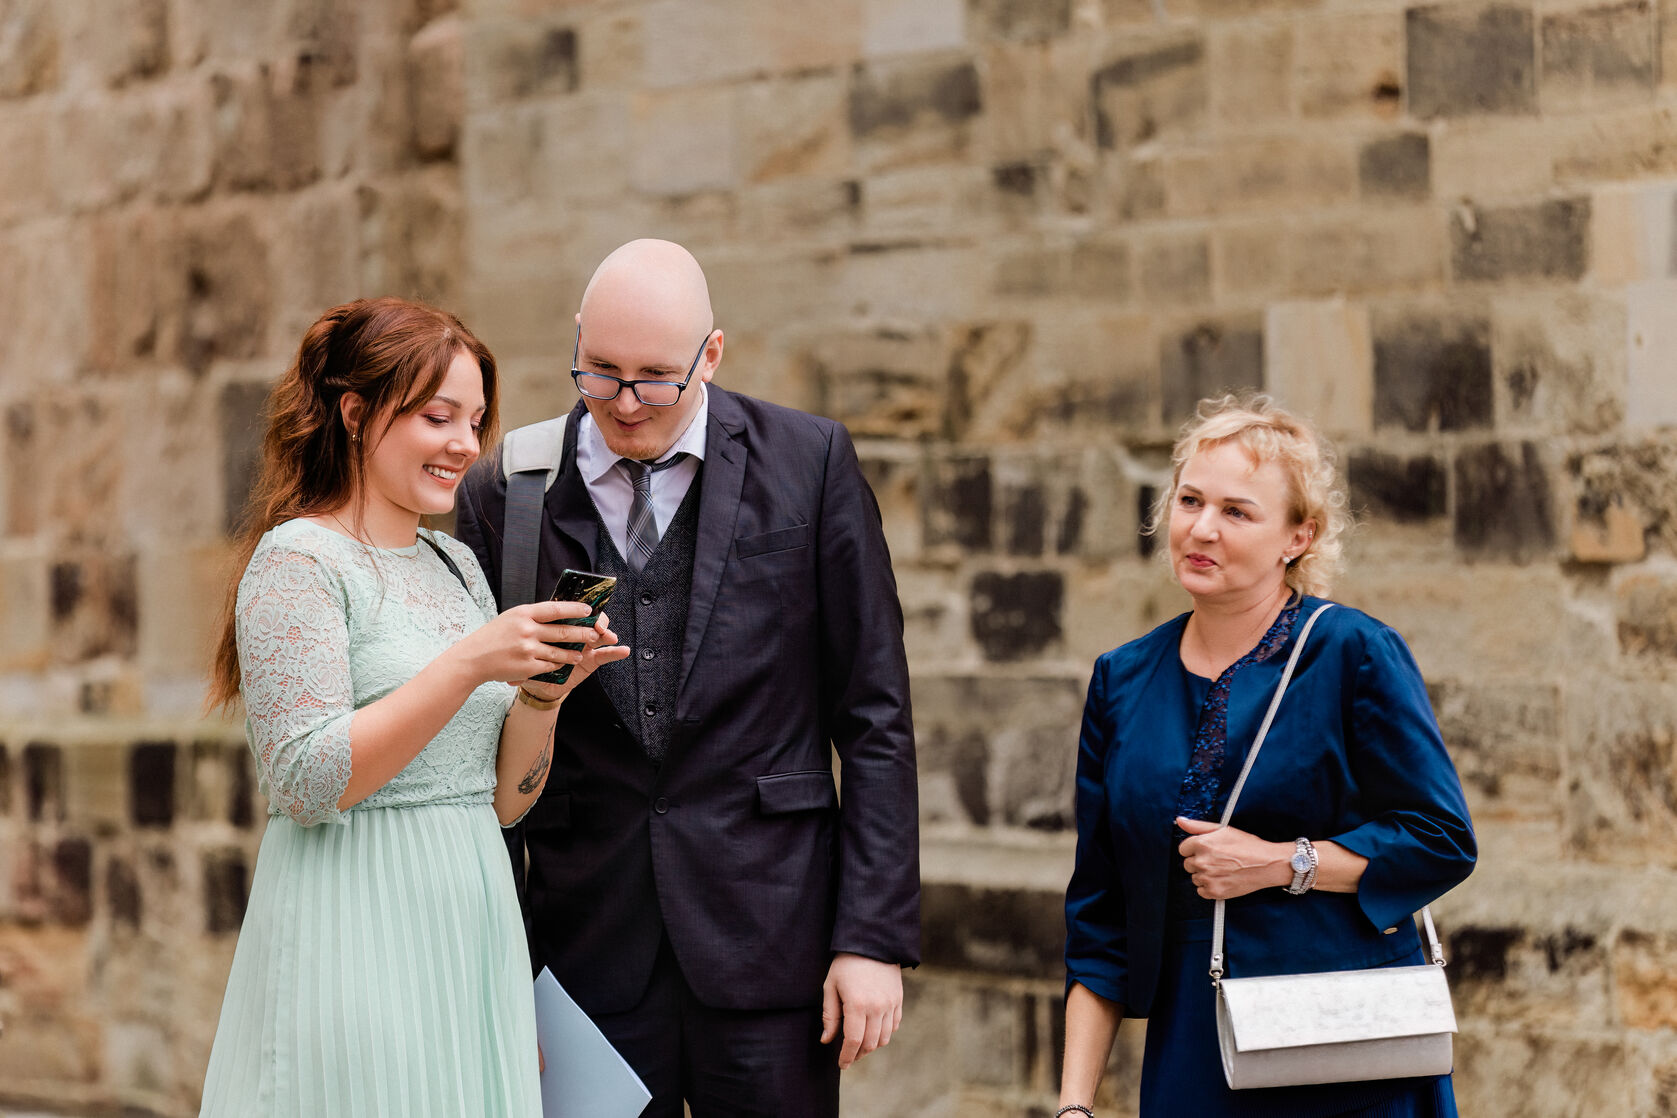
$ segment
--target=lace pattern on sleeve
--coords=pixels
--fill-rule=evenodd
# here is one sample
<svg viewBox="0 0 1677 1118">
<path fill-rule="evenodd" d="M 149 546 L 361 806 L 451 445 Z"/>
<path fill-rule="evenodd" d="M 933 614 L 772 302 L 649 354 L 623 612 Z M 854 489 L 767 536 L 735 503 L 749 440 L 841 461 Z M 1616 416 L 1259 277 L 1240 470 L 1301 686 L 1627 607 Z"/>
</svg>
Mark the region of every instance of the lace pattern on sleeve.
<svg viewBox="0 0 1677 1118">
<path fill-rule="evenodd" d="M 237 610 L 237 641 L 251 744 L 257 757 L 261 786 L 271 805 L 302 825 L 346 821 L 336 807 L 349 783 L 352 759 L 349 730 L 354 708 L 344 601 L 315 556 L 276 547 L 256 553 L 241 580 Z"/>
</svg>

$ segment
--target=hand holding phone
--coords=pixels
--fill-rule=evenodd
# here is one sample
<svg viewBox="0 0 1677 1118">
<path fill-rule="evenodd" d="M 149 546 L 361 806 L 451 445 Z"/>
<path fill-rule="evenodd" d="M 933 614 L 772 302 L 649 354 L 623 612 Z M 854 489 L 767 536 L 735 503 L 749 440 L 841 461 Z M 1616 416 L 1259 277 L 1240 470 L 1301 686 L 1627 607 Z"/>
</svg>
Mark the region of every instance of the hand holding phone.
<svg viewBox="0 0 1677 1118">
<path fill-rule="evenodd" d="M 598 622 L 602 609 L 612 594 L 617 580 L 614 576 L 566 569 L 561 575 L 550 597 L 554 600 L 579 602 L 589 607 L 592 612 L 589 616 L 565 620 L 566 624 L 582 627 L 592 626 Z M 565 664 L 552 671 L 531 677 L 535 681 L 564 685 L 571 673 L 573 665 Z M 584 647 L 581 643 L 559 642 L 556 647 L 580 651 Z"/>
</svg>

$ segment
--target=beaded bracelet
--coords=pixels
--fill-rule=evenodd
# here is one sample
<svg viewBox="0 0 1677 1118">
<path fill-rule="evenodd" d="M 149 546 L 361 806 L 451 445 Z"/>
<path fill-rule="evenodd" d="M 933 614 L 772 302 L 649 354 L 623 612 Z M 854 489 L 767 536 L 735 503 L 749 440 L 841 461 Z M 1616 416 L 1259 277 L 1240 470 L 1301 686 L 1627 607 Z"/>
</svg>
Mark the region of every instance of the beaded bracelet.
<svg viewBox="0 0 1677 1118">
<path fill-rule="evenodd" d="M 1081 1113 L 1086 1118 L 1094 1118 L 1094 1112 L 1089 1106 L 1074 1103 L 1062 1107 L 1055 1112 L 1055 1118 L 1063 1118 L 1064 1115 L 1075 1112 Z"/>
</svg>

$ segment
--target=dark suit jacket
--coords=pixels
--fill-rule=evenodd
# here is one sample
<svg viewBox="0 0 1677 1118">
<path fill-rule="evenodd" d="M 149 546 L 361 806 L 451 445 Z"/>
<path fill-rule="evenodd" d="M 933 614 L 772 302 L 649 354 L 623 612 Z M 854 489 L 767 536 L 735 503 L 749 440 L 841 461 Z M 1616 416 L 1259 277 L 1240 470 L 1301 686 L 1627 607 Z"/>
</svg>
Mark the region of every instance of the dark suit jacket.
<svg viewBox="0 0 1677 1118">
<path fill-rule="evenodd" d="M 1269 888 L 1228 902 L 1226 953 L 1231 977 L 1380 966 L 1416 951 L 1419 940 L 1410 915 L 1467 877 L 1475 862 L 1476 846 L 1460 782 L 1440 736 L 1418 668 L 1398 633 L 1357 610 L 1337 605 L 1312 630 L 1274 723 L 1238 801 L 1231 825 L 1272 841 L 1332 840 L 1370 860 L 1355 895 L 1313 891 L 1298 897 Z M 1083 720 L 1077 775 L 1078 850 L 1067 898 L 1067 978 L 1145 1018 L 1159 988 L 1169 870 L 1179 856 L 1172 822 L 1196 727 L 1178 650 L 1186 614 L 1097 660 Z M 1297 634 L 1279 652 L 1236 673 L 1228 703 L 1227 740 L 1230 753 L 1244 758 L 1290 654 Z M 1322 603 L 1306 597 L 1298 626 Z"/>
<path fill-rule="evenodd" d="M 711 387 L 705 460 L 700 477 L 699 530 L 671 749 L 661 768 L 646 758 L 595 678 L 582 683 L 559 712 L 553 764 L 544 792 L 521 825 L 529 860 L 525 894 L 534 963 L 549 966 L 586 1012 L 607 1013 L 630 1009 L 642 995 L 664 932 L 695 995 L 714 1008 L 761 1009 L 817 1004 L 833 952 L 851 952 L 906 966 L 919 962 L 919 892 L 916 770 L 900 606 L 877 507 L 845 428 L 835 422 Z M 560 473 L 548 492 L 537 587 L 551 587 L 563 568 L 596 569 L 597 515 L 574 463 L 580 402 L 570 416 Z M 505 483 L 495 454 L 472 471 L 461 493 L 456 529 L 499 587 Z M 832 749 L 842 761 L 842 798 L 833 777 Z M 631 670 L 627 660 L 600 670 Z"/>
</svg>

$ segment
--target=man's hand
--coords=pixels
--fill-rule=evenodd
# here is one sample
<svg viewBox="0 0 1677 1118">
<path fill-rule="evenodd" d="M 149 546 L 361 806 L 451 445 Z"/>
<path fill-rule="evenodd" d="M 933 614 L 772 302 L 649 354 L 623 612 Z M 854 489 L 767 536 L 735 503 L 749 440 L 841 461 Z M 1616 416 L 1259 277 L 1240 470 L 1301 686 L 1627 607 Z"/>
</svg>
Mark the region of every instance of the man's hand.
<svg viewBox="0 0 1677 1118">
<path fill-rule="evenodd" d="M 839 1068 L 847 1068 L 861 1057 L 888 1043 L 892 1035 L 901 1026 L 903 999 L 901 971 L 897 965 L 854 954 L 839 953 L 834 958 L 823 988 L 823 999 L 821 1044 L 830 1043 L 842 1030 L 843 1040 L 838 1059 Z"/>
</svg>

